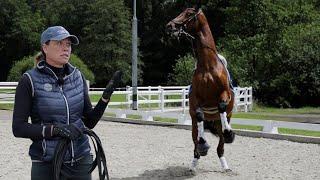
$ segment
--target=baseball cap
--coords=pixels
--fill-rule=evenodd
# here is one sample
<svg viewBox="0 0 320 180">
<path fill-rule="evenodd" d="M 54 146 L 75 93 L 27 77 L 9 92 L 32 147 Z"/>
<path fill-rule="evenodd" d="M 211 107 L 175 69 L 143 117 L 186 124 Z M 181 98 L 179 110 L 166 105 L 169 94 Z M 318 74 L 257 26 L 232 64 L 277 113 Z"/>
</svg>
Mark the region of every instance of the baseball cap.
<svg viewBox="0 0 320 180">
<path fill-rule="evenodd" d="M 65 39 L 65 38 L 69 38 L 70 39 L 72 44 L 77 45 L 79 44 L 79 42 L 78 38 L 74 35 L 70 35 L 70 34 L 64 27 L 60 26 L 54 26 L 47 28 L 41 35 L 41 41 L 40 39 L 41 44 L 43 44 L 50 40 L 55 40 L 59 41 Z"/>
</svg>

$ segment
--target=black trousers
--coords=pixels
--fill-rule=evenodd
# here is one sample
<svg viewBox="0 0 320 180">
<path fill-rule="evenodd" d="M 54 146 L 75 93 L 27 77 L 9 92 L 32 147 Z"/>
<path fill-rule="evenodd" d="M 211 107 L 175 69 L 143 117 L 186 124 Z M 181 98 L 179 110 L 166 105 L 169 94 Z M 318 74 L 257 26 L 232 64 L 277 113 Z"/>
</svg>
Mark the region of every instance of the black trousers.
<svg viewBox="0 0 320 180">
<path fill-rule="evenodd" d="M 31 180 L 53 180 L 54 175 L 53 172 L 53 168 L 52 163 L 48 162 L 32 162 L 31 175 Z M 90 168 L 93 161 L 93 159 L 91 155 L 84 157 L 78 161 L 73 164 L 73 166 L 72 167 L 70 163 L 65 163 L 68 169 L 69 168 L 74 169 L 72 170 L 78 171 L 87 172 L 89 168 Z M 63 177 L 61 176 L 60 180 L 90 180 L 92 179 L 91 174 L 88 174 L 81 176 L 81 178 L 77 177 L 78 178 L 69 178 Z"/>
</svg>

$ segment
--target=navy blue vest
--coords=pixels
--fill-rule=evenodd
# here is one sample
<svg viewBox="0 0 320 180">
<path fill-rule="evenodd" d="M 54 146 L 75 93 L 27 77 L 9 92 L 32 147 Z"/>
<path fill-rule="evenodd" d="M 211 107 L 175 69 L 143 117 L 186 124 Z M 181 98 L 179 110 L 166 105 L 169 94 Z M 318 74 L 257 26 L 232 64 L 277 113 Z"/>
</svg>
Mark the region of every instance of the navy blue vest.
<svg viewBox="0 0 320 180">
<path fill-rule="evenodd" d="M 44 125 L 48 124 L 73 124 L 80 128 L 85 128 L 81 118 L 83 116 L 84 100 L 84 86 L 82 76 L 79 70 L 69 64 L 66 64 L 67 72 L 63 82 L 58 83 L 58 79 L 54 72 L 50 68 L 46 66 L 45 62 L 42 61 L 38 63 L 37 67 L 24 73 L 30 78 L 33 91 L 33 100 L 31 116 L 32 124 L 40 124 Z M 51 139 L 36 140 L 32 140 L 33 142 L 30 147 L 29 154 L 32 160 L 51 161 L 53 158 L 55 148 L 60 138 L 56 137 Z M 71 145 L 64 160 L 69 160 L 73 159 L 76 160 L 83 156 L 90 154 L 90 147 L 87 135 L 84 135 L 71 143 Z"/>
</svg>

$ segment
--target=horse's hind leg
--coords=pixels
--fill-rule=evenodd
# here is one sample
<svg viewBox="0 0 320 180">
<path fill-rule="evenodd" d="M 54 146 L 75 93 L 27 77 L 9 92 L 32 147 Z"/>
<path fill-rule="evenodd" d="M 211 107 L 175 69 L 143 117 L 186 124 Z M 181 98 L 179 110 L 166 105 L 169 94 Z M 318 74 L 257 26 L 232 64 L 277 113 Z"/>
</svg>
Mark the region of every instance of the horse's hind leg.
<svg viewBox="0 0 320 180">
<path fill-rule="evenodd" d="M 221 124 L 217 121 L 215 121 L 214 126 L 215 131 L 218 133 L 219 139 L 219 143 L 217 149 L 217 154 L 219 158 L 222 169 L 227 172 L 231 170 L 228 165 L 225 157 L 224 156 L 224 136 L 222 131 Z"/>
</svg>

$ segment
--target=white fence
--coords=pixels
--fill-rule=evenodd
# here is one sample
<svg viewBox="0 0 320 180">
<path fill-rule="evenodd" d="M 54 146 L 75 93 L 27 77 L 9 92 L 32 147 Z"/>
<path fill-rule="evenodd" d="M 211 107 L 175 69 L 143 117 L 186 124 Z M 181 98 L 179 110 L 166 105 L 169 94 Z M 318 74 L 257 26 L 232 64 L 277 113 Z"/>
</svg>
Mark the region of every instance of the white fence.
<svg viewBox="0 0 320 180">
<path fill-rule="evenodd" d="M 181 110 L 185 112 L 188 108 L 189 102 L 188 96 L 189 92 L 189 86 L 148 86 L 146 87 L 139 87 L 137 92 L 138 96 L 138 108 L 142 109 L 146 109 L 150 110 L 159 109 L 163 112 L 166 111 L 177 111 Z M 234 90 L 235 95 L 234 112 L 242 111 L 247 112 L 252 110 L 253 104 L 252 91 L 252 87 L 246 87 L 242 88 L 237 86 Z M 114 94 L 117 95 L 125 95 L 127 101 L 121 102 L 110 102 L 108 106 L 126 106 L 129 110 L 132 103 L 132 87 L 127 86 L 123 91 L 115 91 Z M 89 94 L 101 94 L 103 89 L 104 88 L 90 88 Z"/>
<path fill-rule="evenodd" d="M 320 124 L 303 123 L 291 122 L 282 121 L 266 120 L 243 119 L 241 118 L 232 118 L 231 124 L 243 125 L 260 126 L 262 127 L 262 132 L 274 134 L 278 134 L 278 128 L 283 128 L 303 130 L 316 131 L 320 131 Z M 138 119 L 141 119 L 147 121 L 153 121 L 155 117 L 169 118 L 173 119 L 177 119 L 177 124 L 191 125 L 191 119 L 189 114 L 187 113 L 168 112 L 154 111 L 137 111 L 133 110 L 115 109 L 108 108 L 105 112 L 114 114 L 117 118 L 126 118 L 130 115 L 135 115 L 141 117 Z"/>
<path fill-rule="evenodd" d="M 138 108 L 151 110 L 158 109 L 162 111 L 175 111 L 179 110 L 186 111 L 188 108 L 189 101 L 188 96 L 189 90 L 189 86 L 149 86 L 145 87 L 138 87 Z M 252 110 L 253 103 L 252 102 L 252 87 L 238 87 L 234 89 L 235 95 L 234 112 L 242 111 L 247 112 Z M 14 91 L 17 85 L 17 82 L 0 82 L 0 104 L 10 104 L 14 103 Z M 127 86 L 126 88 L 119 88 L 119 90 L 114 92 L 114 95 L 122 95 L 126 96 L 125 101 L 118 102 L 114 101 L 110 102 L 108 106 L 125 107 L 129 110 L 132 104 L 132 87 Z M 101 95 L 104 89 L 105 88 L 90 88 L 89 93 L 91 95 Z M 93 104 L 97 104 L 94 101 Z"/>
<path fill-rule="evenodd" d="M 138 111 L 126 109 L 119 109 L 107 108 L 105 112 L 114 114 L 119 118 L 125 118 L 129 115 L 136 115 L 140 116 L 142 120 L 153 121 L 154 117 L 172 118 L 177 119 L 177 123 L 191 125 L 191 120 L 188 113 L 167 112 L 168 111 L 173 109 L 178 110 L 186 109 L 188 104 L 188 86 L 166 87 L 159 86 L 157 87 L 138 87 L 139 104 L 140 106 L 145 105 L 150 106 L 150 111 Z M 263 132 L 278 134 L 278 128 L 282 128 L 297 129 L 315 131 L 320 131 L 320 124 L 301 123 L 280 121 L 266 120 L 253 120 L 234 118 L 233 117 L 232 124 L 262 126 L 263 128 Z M 252 110 L 252 87 L 248 88 L 235 88 L 235 107 L 234 111 L 248 111 Z M 0 103 L 14 103 L 14 91 L 17 85 L 17 82 L 0 82 Z M 109 102 L 110 106 L 114 105 L 119 106 L 119 105 L 130 106 L 132 102 L 131 101 L 132 94 L 131 87 L 127 87 L 122 90 L 116 91 L 113 94 L 123 94 L 126 98 L 126 102 Z M 102 94 L 103 88 L 90 88 L 89 94 Z M 168 108 L 168 104 L 175 103 L 175 107 Z M 156 104 L 157 106 L 156 111 L 150 104 Z M 171 98 L 170 96 L 174 96 L 176 98 Z"/>
</svg>

